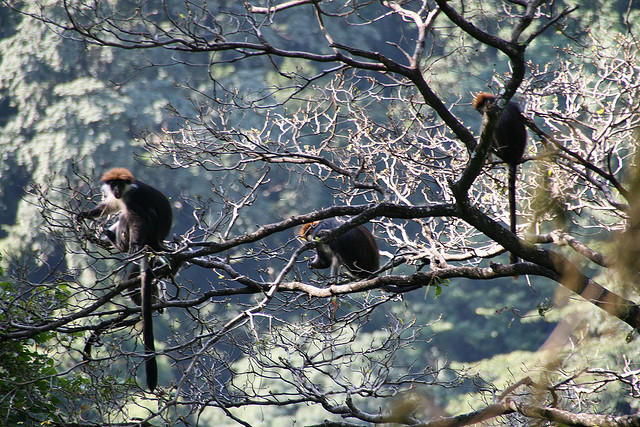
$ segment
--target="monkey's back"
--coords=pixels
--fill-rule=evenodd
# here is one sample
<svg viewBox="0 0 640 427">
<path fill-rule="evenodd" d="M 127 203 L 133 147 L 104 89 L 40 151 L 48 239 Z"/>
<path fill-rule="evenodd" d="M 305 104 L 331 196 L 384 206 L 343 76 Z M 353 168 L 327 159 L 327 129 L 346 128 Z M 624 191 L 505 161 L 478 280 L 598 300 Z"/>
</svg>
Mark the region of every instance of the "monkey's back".
<svg viewBox="0 0 640 427">
<path fill-rule="evenodd" d="M 523 156 L 526 145 L 527 134 L 523 116 L 517 103 L 510 101 L 505 108 L 494 129 L 494 147 L 498 156 L 507 163 L 511 164 L 515 164 L 519 163 Z"/>
<path fill-rule="evenodd" d="M 132 185 L 130 189 L 126 194 L 128 210 L 127 214 L 128 218 L 124 218 L 129 236 L 128 249 L 133 251 L 141 248 L 146 245 L 157 251 L 165 250 L 163 241 L 168 235 L 170 231 L 172 223 L 172 212 L 171 203 L 163 193 L 148 185 L 139 181 L 135 181 Z"/>
<path fill-rule="evenodd" d="M 363 224 L 359 226 L 349 230 L 327 244 L 333 252 L 339 254 L 343 265 L 353 274 L 364 277 L 379 269 L 379 252 L 377 244 L 372 234 Z M 331 231 L 339 226 L 343 223 L 335 219 L 328 219 L 321 222 L 314 231 L 314 235 L 316 235 L 323 230 Z"/>
<path fill-rule="evenodd" d="M 343 260 L 347 268 L 353 273 L 359 276 L 367 276 L 379 269 L 379 250 L 375 239 L 369 230 L 365 226 L 362 225 L 350 230 L 343 235 L 348 242 L 353 246 L 350 251 L 343 251 Z M 340 244 L 340 240 L 336 239 L 337 243 Z"/>
</svg>

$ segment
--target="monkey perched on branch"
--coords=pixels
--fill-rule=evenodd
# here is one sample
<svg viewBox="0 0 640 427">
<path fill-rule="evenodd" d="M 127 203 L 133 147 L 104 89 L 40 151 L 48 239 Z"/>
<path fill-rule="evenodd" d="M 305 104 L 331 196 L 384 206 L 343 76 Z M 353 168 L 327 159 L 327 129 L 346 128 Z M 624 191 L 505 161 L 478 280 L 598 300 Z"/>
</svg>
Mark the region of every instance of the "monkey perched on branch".
<svg viewBox="0 0 640 427">
<path fill-rule="evenodd" d="M 374 237 L 366 227 L 360 225 L 343 233 L 332 240 L 317 246 L 315 256 L 309 263 L 309 267 L 317 269 L 331 268 L 330 273 L 332 278 L 337 279 L 340 267 L 344 266 L 347 274 L 353 278 L 364 279 L 372 276 L 379 268 L 379 250 Z M 299 237 L 303 240 L 310 241 L 322 237 L 343 223 L 333 217 L 325 220 L 304 224 L 299 232 Z"/>
<path fill-rule="evenodd" d="M 510 101 L 504 108 L 494 128 L 492 145 L 498 157 L 506 163 L 508 167 L 508 191 L 510 226 L 510 231 L 516 235 L 516 184 L 517 166 L 521 162 L 526 147 L 527 139 L 527 134 L 525 124 L 525 120 L 522 114 L 520 107 L 517 103 Z M 494 105 L 499 98 L 489 93 L 482 92 L 477 94 L 473 102 L 473 107 L 480 113 L 484 115 L 489 108 Z M 510 256 L 510 263 L 514 263 L 518 262 L 518 257 L 511 253 Z"/>
<path fill-rule="evenodd" d="M 147 247 L 155 251 L 167 250 L 162 243 L 169 233 L 172 222 L 172 207 L 166 196 L 156 189 L 135 179 L 132 173 L 124 168 L 113 168 L 101 177 L 104 200 L 92 210 L 79 213 L 77 219 L 96 218 L 118 213 L 118 221 L 104 233 L 118 250 L 127 253 L 135 253 Z M 145 254 L 140 262 L 140 290 L 132 293 L 131 298 L 141 308 L 143 323 L 143 340 L 146 357 L 145 362 L 148 388 L 153 391 L 157 384 L 157 363 L 155 357 L 155 350 L 151 307 L 154 295 L 158 294 L 157 286 L 153 284 L 152 272 Z M 128 278 L 135 277 L 137 272 L 133 271 Z"/>
</svg>

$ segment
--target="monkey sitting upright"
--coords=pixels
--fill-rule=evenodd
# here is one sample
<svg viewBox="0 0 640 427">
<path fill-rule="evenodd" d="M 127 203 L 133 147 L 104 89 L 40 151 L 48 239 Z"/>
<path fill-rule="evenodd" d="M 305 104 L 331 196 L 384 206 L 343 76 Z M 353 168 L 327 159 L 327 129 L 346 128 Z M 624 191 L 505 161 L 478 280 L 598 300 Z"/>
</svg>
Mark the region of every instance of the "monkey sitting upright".
<svg viewBox="0 0 640 427">
<path fill-rule="evenodd" d="M 135 179 L 132 173 L 124 168 L 114 168 L 105 173 L 101 178 L 104 199 L 93 210 L 78 213 L 78 219 L 95 218 L 119 212 L 118 222 L 104 232 L 118 250 L 127 253 L 134 253 L 141 250 L 147 246 L 155 251 L 167 250 L 162 243 L 169 233 L 172 222 L 172 207 L 166 196 L 156 189 Z M 148 388 L 153 391 L 157 384 L 157 365 L 156 361 L 151 308 L 152 304 L 152 294 L 157 294 L 157 288 L 153 286 L 151 269 L 148 265 L 144 256 L 140 264 L 141 287 L 139 292 L 134 292 L 131 297 L 136 304 L 141 306 L 143 325 L 143 343 L 147 357 L 145 362 Z M 128 278 L 134 277 L 137 273 L 133 272 Z"/>
<path fill-rule="evenodd" d="M 525 120 L 518 104 L 510 100 L 503 110 L 494 128 L 492 145 L 498 157 L 508 164 L 508 189 L 510 228 L 512 233 L 516 234 L 516 184 L 517 166 L 521 161 L 526 147 L 527 139 L 527 134 L 525 124 Z M 485 115 L 487 110 L 497 101 L 498 97 L 484 92 L 477 94 L 473 102 L 473 106 L 480 114 Z M 515 263 L 519 260 L 514 254 L 510 254 L 510 263 Z"/>
<path fill-rule="evenodd" d="M 344 266 L 348 275 L 357 279 L 365 279 L 371 277 L 379 268 L 379 250 L 374 237 L 366 227 L 361 225 L 349 230 L 329 242 L 317 245 L 315 257 L 309 263 L 309 267 L 316 269 L 322 269 L 331 267 L 331 278 L 337 279 L 340 267 Z M 304 224 L 299 232 L 299 237 L 304 240 L 309 241 L 320 238 L 343 223 L 333 217 L 325 220 Z"/>
</svg>

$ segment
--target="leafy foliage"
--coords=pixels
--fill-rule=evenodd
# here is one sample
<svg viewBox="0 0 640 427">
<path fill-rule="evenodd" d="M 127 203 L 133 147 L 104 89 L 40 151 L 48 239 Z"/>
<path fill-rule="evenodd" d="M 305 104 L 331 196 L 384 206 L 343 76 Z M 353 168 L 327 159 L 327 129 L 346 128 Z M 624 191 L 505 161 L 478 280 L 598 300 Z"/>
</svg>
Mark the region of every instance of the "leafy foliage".
<svg viewBox="0 0 640 427">
<path fill-rule="evenodd" d="M 60 374 L 58 361 L 44 350 L 52 345 L 56 346 L 63 337 L 54 332 L 35 335 L 31 340 L 15 340 L 3 342 L 0 347 L 0 394 L 3 398 L 0 402 L 0 418 L 5 425 L 61 423 L 69 416 L 67 403 L 76 399 L 89 384 L 88 380 L 77 372 L 65 375 Z M 0 310 L 0 324 L 4 327 L 18 320 L 28 322 L 35 315 L 40 318 L 45 311 L 49 312 L 52 305 L 57 305 L 61 301 L 66 301 L 69 295 L 62 287 L 51 288 L 41 287 L 34 289 L 38 298 L 14 298 L 21 293 L 17 286 L 9 281 L 1 281 L 0 286 L 0 297 L 2 310 Z M 0 268 L 0 278 L 4 273 Z"/>
</svg>

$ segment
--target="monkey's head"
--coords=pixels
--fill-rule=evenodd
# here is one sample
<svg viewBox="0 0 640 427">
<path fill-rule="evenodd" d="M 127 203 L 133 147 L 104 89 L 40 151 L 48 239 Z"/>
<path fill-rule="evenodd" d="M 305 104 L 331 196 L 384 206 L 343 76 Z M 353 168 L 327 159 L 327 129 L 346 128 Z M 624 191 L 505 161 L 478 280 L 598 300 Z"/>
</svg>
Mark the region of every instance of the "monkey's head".
<svg viewBox="0 0 640 427">
<path fill-rule="evenodd" d="M 308 223 L 307 223 L 303 225 L 298 234 L 298 238 L 302 240 L 309 241 L 310 237 L 314 230 L 320 221 L 316 221 Z"/>
<path fill-rule="evenodd" d="M 135 180 L 133 175 L 127 168 L 113 168 L 102 175 L 101 181 L 104 185 L 108 186 L 116 199 L 120 199 Z"/>
<path fill-rule="evenodd" d="M 472 103 L 473 108 L 476 109 L 479 113 L 484 114 L 485 112 L 495 101 L 497 97 L 489 93 L 481 92 L 477 94 Z"/>
</svg>

